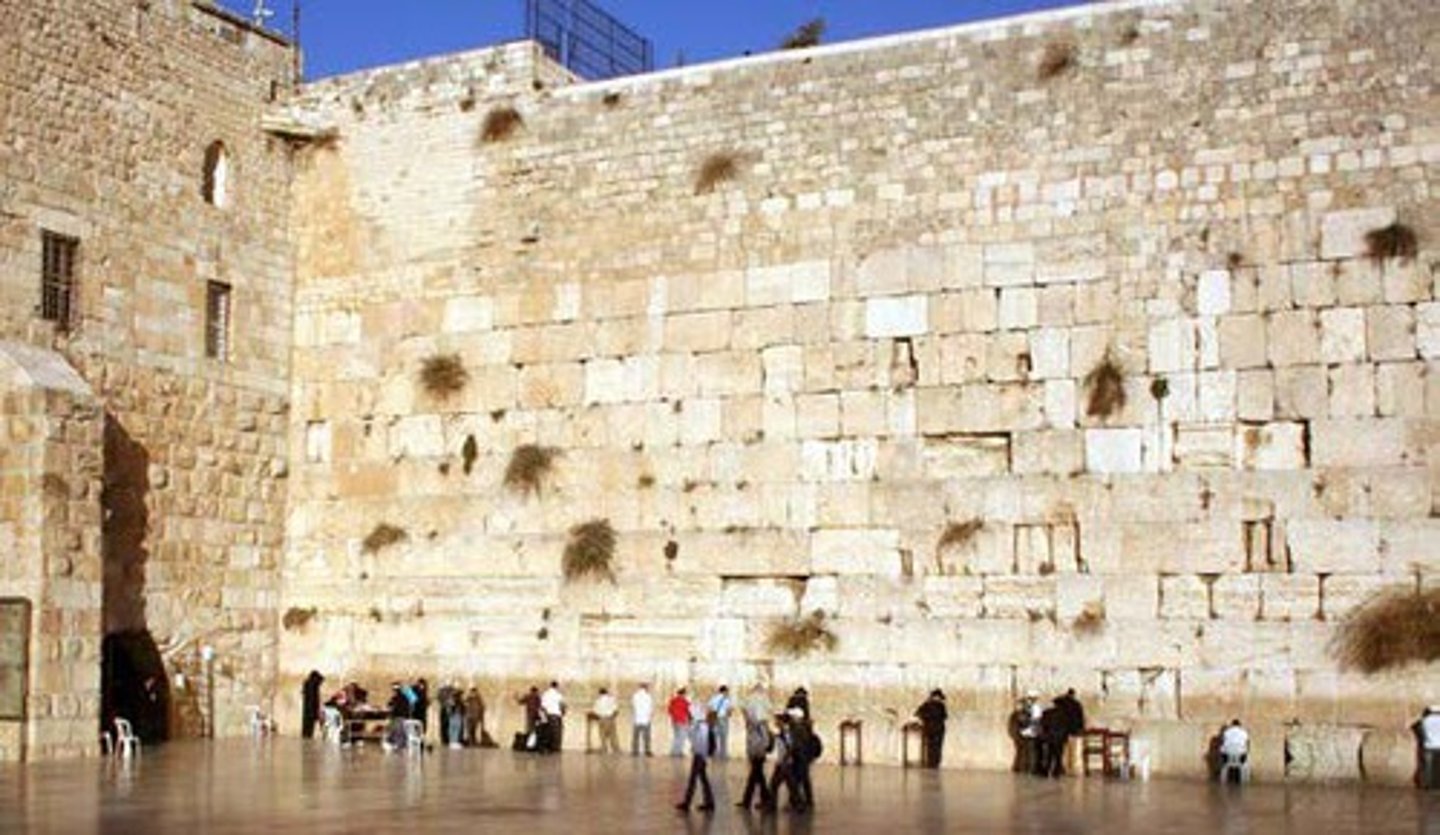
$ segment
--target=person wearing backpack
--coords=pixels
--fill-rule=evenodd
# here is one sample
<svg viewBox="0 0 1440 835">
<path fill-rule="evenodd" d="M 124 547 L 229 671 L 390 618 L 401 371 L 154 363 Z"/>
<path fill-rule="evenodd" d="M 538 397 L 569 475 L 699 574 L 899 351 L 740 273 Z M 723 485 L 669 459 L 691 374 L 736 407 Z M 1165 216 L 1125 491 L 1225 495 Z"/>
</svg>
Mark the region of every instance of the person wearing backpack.
<svg viewBox="0 0 1440 835">
<path fill-rule="evenodd" d="M 799 711 L 791 711 L 792 746 L 791 779 L 793 787 L 791 805 L 796 812 L 804 812 L 812 810 L 814 806 L 814 796 L 810 773 L 810 765 L 823 754 L 823 745 L 807 717 L 794 715 Z"/>
<path fill-rule="evenodd" d="M 765 808 L 772 805 L 770 791 L 766 782 L 765 765 L 768 754 L 774 746 L 774 738 L 764 716 L 755 717 L 748 711 L 745 715 L 746 735 L 746 754 L 750 764 L 750 768 L 742 799 L 736 806 L 749 809 L 757 788 L 759 793 L 757 808 Z"/>
</svg>

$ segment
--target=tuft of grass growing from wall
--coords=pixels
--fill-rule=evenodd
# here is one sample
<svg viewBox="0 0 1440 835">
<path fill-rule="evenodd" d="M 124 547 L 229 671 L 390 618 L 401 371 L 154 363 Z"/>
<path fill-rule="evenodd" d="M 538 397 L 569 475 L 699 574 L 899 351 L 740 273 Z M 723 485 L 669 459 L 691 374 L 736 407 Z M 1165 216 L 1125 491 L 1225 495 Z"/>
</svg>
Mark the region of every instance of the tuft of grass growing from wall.
<svg viewBox="0 0 1440 835">
<path fill-rule="evenodd" d="M 486 115 L 481 130 L 481 142 L 486 143 L 495 143 L 504 141 L 512 137 L 524 124 L 524 120 L 518 110 L 511 106 L 503 105 L 492 108 Z"/>
<path fill-rule="evenodd" d="M 575 581 L 589 576 L 614 582 L 613 562 L 617 537 L 608 519 L 596 519 L 574 526 L 569 530 L 569 538 L 563 554 L 562 567 L 563 575 L 567 581 Z"/>
<path fill-rule="evenodd" d="M 531 444 L 526 444 L 518 447 L 513 451 L 503 479 L 504 486 L 511 491 L 524 495 L 537 494 L 553 471 L 554 461 L 559 453 L 558 449 Z"/>
<path fill-rule="evenodd" d="M 1076 65 L 1077 59 L 1075 46 L 1067 41 L 1050 41 L 1044 48 L 1037 69 L 1037 76 L 1040 81 L 1047 81 L 1056 78 L 1072 70 Z"/>
<path fill-rule="evenodd" d="M 292 607 L 287 609 L 282 618 L 282 625 L 285 630 L 290 631 L 302 630 L 317 614 L 317 609 L 313 607 L 304 608 Z"/>
<path fill-rule="evenodd" d="M 739 175 L 739 156 L 732 152 L 715 152 L 706 157 L 702 162 L 695 177 L 694 193 L 698 195 L 711 193 L 722 183 L 735 180 Z"/>
<path fill-rule="evenodd" d="M 943 551 L 955 548 L 963 547 L 973 541 L 976 535 L 983 529 L 984 523 L 979 519 L 971 519 L 963 522 L 950 522 L 944 528 L 937 542 L 937 551 Z"/>
<path fill-rule="evenodd" d="M 1088 393 L 1086 411 L 1089 416 L 1101 419 L 1109 418 L 1122 410 L 1127 402 L 1123 372 L 1112 353 L 1108 351 L 1096 367 L 1086 376 L 1084 383 Z"/>
<path fill-rule="evenodd" d="M 1369 258 L 1377 262 L 1392 259 L 1413 259 L 1418 253 L 1418 236 L 1412 228 L 1402 223 L 1397 222 L 1384 227 L 1371 230 L 1365 234 L 1366 251 Z"/>
<path fill-rule="evenodd" d="M 821 42 L 827 27 L 824 18 L 814 18 L 798 27 L 781 41 L 780 48 L 784 50 L 802 49 L 818 46 Z"/>
<path fill-rule="evenodd" d="M 422 361 L 419 376 L 420 385 L 428 394 L 438 399 L 444 400 L 462 391 L 468 382 L 470 376 L 458 354 L 437 354 L 426 357 Z"/>
<path fill-rule="evenodd" d="M 1102 601 L 1089 601 L 1082 610 L 1073 620 L 1071 626 L 1074 633 L 1080 636 L 1093 636 L 1103 631 L 1106 623 L 1106 610 Z"/>
<path fill-rule="evenodd" d="M 404 529 L 385 522 L 377 523 L 362 541 L 362 551 L 367 554 L 375 554 L 407 540 L 410 536 Z"/>
<path fill-rule="evenodd" d="M 803 657 L 818 651 L 833 652 L 838 644 L 838 638 L 828 625 L 825 613 L 817 609 L 807 616 L 782 620 L 771 625 L 766 636 L 765 647 L 772 654 L 795 658 Z"/>
<path fill-rule="evenodd" d="M 1343 668 L 1356 670 L 1365 674 L 1374 674 L 1416 663 L 1423 664 L 1440 660 L 1440 587 L 1420 592 L 1407 587 L 1393 587 L 1376 593 L 1343 621 L 1332 648 Z"/>
</svg>

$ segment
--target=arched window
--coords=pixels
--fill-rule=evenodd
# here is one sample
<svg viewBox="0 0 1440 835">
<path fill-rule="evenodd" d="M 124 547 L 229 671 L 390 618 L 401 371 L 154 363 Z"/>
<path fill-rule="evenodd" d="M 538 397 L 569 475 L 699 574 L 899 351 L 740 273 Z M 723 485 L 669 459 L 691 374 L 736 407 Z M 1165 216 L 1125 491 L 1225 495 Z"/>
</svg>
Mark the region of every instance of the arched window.
<svg viewBox="0 0 1440 835">
<path fill-rule="evenodd" d="M 223 143 L 217 140 L 208 146 L 205 153 L 202 186 L 202 197 L 209 204 L 223 208 L 228 203 L 228 153 Z"/>
</svg>

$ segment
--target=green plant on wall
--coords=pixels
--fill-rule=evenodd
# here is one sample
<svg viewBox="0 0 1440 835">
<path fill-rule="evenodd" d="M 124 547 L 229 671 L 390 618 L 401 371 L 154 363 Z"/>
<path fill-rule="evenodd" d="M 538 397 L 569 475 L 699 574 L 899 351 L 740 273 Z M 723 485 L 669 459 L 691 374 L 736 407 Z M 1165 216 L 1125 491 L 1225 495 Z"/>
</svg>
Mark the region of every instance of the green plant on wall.
<svg viewBox="0 0 1440 835">
<path fill-rule="evenodd" d="M 618 539 L 609 521 L 604 519 L 596 519 L 574 526 L 569 530 L 569 538 L 563 554 L 562 566 L 563 574 L 567 581 L 573 581 L 588 577 L 608 580 L 613 583 L 615 578 L 612 564 Z"/>
</svg>

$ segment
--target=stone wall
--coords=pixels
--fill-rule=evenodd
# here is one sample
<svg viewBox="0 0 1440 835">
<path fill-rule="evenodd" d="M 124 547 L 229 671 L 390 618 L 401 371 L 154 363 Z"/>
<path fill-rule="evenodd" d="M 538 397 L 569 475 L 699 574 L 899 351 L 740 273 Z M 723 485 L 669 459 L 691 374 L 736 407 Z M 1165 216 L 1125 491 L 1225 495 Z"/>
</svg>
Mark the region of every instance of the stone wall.
<svg viewBox="0 0 1440 835">
<path fill-rule="evenodd" d="M 23 598 L 31 602 L 26 722 L 0 721 L 0 760 L 54 758 L 97 752 L 100 711 L 101 604 L 100 505 L 100 442 L 104 417 L 88 386 L 58 355 L 12 342 L 0 342 L 0 525 L 0 597 Z"/>
<path fill-rule="evenodd" d="M 1234 714 L 1254 726 L 1262 773 L 1281 773 L 1289 720 L 1343 752 L 1325 773 L 1358 774 L 1360 728 L 1400 729 L 1440 684 L 1433 666 L 1373 680 L 1339 670 L 1328 649 L 1339 619 L 1375 589 L 1434 585 L 1436 574 L 1440 321 L 1433 247 L 1440 126 L 1432 72 L 1437 18 L 1417 1 L 1251 3 L 1202 1 L 1092 7 L 580 86 L 489 84 L 515 55 L 503 50 L 333 79 L 301 102 L 340 136 L 301 165 L 296 181 L 297 297 L 291 452 L 295 466 L 282 607 L 314 616 L 282 635 L 282 711 L 310 668 L 379 685 L 399 674 L 482 680 L 497 700 L 525 683 L 558 676 L 581 703 L 602 683 L 810 685 L 822 725 L 861 716 L 876 760 L 898 758 L 897 728 L 931 686 L 945 687 L 957 716 L 948 763 L 996 767 L 1010 760 L 1003 719 L 1018 693 L 1075 686 L 1099 723 L 1135 728 L 1162 773 L 1198 773 L 1207 737 Z M 561 578 L 568 529 L 605 518 L 618 533 L 613 582 Z M 773 624 L 818 609 L 839 637 L 836 650 L 788 661 L 765 647 Z M 512 451 L 527 443 L 558 449 L 553 475 L 535 495 L 505 489 Z M 417 382 L 424 360 L 456 354 L 469 374 L 463 391 L 437 398 Z M 1369 258 L 1364 235 L 1397 221 L 1419 233 L 1418 257 Z M 482 136 L 491 112 L 511 106 L 524 123 L 498 142 Z M 381 523 L 403 529 L 403 541 L 375 551 L 361 543 Z"/>
<path fill-rule="evenodd" d="M 199 5 L 179 0 L 0 0 L 0 232 L 0 337 L 58 351 L 79 371 L 105 412 L 105 435 L 91 453 L 105 459 L 105 632 L 148 629 L 171 671 L 199 675 L 198 648 L 216 647 L 216 716 L 207 716 L 202 701 L 179 690 L 178 735 L 239 730 L 245 704 L 267 703 L 273 688 L 276 642 L 274 615 L 283 528 L 292 272 L 289 239 L 290 145 L 260 131 L 261 114 L 290 92 L 291 53 L 287 45 Z M 75 326 L 64 333 L 39 316 L 42 229 L 80 239 Z M 233 287 L 229 358 L 223 362 L 204 356 L 204 319 L 207 280 Z M 201 198 L 206 147 L 222 141 L 228 162 L 227 199 L 218 207 Z M 94 716 L 84 747 L 94 748 Z"/>
</svg>

